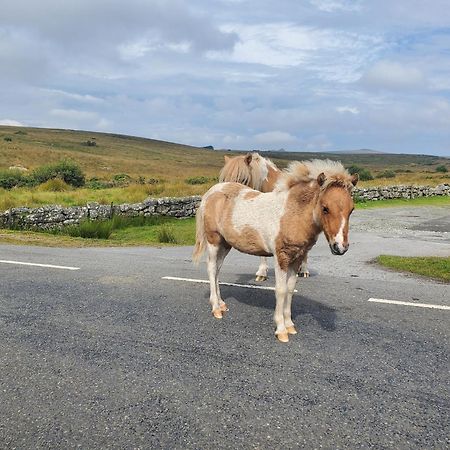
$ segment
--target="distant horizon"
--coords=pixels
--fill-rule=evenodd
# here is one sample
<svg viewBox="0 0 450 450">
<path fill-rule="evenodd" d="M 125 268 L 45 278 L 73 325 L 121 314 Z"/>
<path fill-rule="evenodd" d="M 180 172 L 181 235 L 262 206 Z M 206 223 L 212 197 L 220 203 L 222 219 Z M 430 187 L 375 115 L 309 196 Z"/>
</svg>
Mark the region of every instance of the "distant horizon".
<svg viewBox="0 0 450 450">
<path fill-rule="evenodd" d="M 273 149 L 251 148 L 247 149 L 227 148 L 216 147 L 212 144 L 214 151 L 249 152 L 258 152 L 283 153 L 287 152 L 292 153 L 316 153 L 327 154 L 331 153 L 338 154 L 349 154 L 353 153 L 358 154 L 376 154 L 419 155 L 438 157 L 450 159 L 450 155 L 441 155 L 429 153 L 422 153 L 394 152 L 371 149 L 364 147 L 360 148 L 348 149 L 324 150 L 318 150 L 310 149 L 306 150 L 298 149 L 289 150 L 281 148 L 277 149 Z M 199 148 L 205 148 L 210 146 L 198 146 L 177 141 L 172 140 L 156 139 L 150 136 L 134 135 L 122 133 L 118 133 L 113 131 L 100 131 L 81 129 L 50 127 L 34 127 L 19 125 L 5 125 L 0 123 L 0 127 L 10 127 L 14 129 L 19 128 L 29 128 L 47 130 L 71 131 L 75 132 L 104 134 L 117 135 L 134 138 L 143 139 L 154 140 Z"/>
</svg>

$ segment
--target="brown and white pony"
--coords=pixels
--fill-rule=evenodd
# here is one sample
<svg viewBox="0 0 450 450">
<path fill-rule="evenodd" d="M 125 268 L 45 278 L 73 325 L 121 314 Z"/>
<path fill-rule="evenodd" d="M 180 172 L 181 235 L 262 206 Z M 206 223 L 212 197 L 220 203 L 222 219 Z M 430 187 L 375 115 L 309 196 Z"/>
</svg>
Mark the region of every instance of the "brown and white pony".
<svg viewBox="0 0 450 450">
<path fill-rule="evenodd" d="M 198 262 L 202 254 L 207 250 L 207 265 L 210 284 L 210 301 L 214 317 L 220 319 L 228 309 L 220 294 L 218 275 L 224 259 L 232 247 L 247 254 L 262 256 L 275 256 L 276 304 L 274 316 L 276 327 L 275 334 L 280 342 L 288 342 L 290 334 L 297 334 L 291 315 L 291 303 L 296 281 L 296 274 L 306 254 L 316 242 L 319 235 L 323 230 L 333 255 L 343 255 L 349 248 L 348 236 L 349 218 L 353 208 L 351 192 L 358 179 L 357 175 L 350 175 L 339 162 L 315 160 L 292 163 L 282 174 L 273 192 L 262 193 L 241 184 L 230 182 L 216 184 L 203 196 L 196 218 L 196 242 L 193 255 L 194 262 Z"/>
<path fill-rule="evenodd" d="M 240 183 L 262 192 L 271 192 L 275 187 L 282 173 L 280 169 L 270 160 L 261 156 L 256 152 L 232 157 L 224 156 L 225 164 L 220 173 L 219 178 L 219 182 L 235 182 Z M 268 265 L 266 257 L 262 256 L 260 259 L 260 264 L 255 276 L 255 281 L 263 281 L 267 280 Z M 300 268 L 299 276 L 304 277 L 309 277 L 309 272 L 307 268 L 307 254 L 305 257 Z"/>
</svg>

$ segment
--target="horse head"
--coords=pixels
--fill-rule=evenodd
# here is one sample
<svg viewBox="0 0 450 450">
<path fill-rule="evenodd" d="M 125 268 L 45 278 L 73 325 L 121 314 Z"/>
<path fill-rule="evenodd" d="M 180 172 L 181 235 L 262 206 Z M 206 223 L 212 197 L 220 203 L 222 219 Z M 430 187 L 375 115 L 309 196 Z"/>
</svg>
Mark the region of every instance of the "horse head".
<svg viewBox="0 0 450 450">
<path fill-rule="evenodd" d="M 320 173 L 316 179 L 321 189 L 316 207 L 314 211 L 315 222 L 320 223 L 330 247 L 332 254 L 337 255 L 341 255 L 345 254 L 349 247 L 348 235 L 349 219 L 354 207 L 351 191 L 358 181 L 358 174 L 350 176 L 347 175 L 337 176 L 327 178 L 324 173 Z"/>
</svg>

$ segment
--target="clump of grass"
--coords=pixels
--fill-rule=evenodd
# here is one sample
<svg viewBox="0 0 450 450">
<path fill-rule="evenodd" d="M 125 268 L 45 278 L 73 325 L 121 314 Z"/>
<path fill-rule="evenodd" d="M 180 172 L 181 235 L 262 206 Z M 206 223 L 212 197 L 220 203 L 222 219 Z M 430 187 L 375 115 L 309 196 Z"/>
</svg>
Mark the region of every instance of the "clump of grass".
<svg viewBox="0 0 450 450">
<path fill-rule="evenodd" d="M 161 243 L 168 243 L 175 244 L 178 242 L 173 229 L 170 225 L 164 225 L 159 228 L 157 235 L 158 241 Z"/>
<path fill-rule="evenodd" d="M 41 191 L 50 192 L 64 192 L 70 190 L 71 190 L 71 188 L 65 181 L 60 178 L 53 178 L 41 184 L 38 189 Z"/>
<path fill-rule="evenodd" d="M 396 176 L 396 172 L 392 170 L 386 170 L 376 175 L 376 178 L 395 178 Z"/>
<path fill-rule="evenodd" d="M 444 165 L 440 165 L 436 167 L 436 172 L 445 173 L 449 172 L 448 171 L 447 167 Z"/>
<path fill-rule="evenodd" d="M 67 234 L 73 237 L 78 237 L 90 239 L 109 239 L 112 233 L 113 229 L 113 224 L 112 220 L 101 221 L 97 221 L 85 220 L 78 225 L 67 227 L 61 231 L 63 234 Z"/>
<path fill-rule="evenodd" d="M 211 180 L 207 177 L 203 176 L 198 176 L 194 177 L 191 177 L 186 179 L 185 182 L 188 184 L 194 185 L 199 184 L 205 184 L 209 182 Z"/>
<path fill-rule="evenodd" d="M 409 272 L 445 281 L 450 282 L 450 257 L 404 257 L 385 255 L 381 255 L 377 258 L 377 262 L 382 265 L 396 270 Z"/>
</svg>

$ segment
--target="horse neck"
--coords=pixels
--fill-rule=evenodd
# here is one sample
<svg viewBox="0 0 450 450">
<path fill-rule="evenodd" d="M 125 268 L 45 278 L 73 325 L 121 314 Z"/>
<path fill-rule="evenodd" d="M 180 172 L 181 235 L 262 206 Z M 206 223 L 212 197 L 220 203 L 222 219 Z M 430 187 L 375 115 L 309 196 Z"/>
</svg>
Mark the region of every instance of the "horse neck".
<svg viewBox="0 0 450 450">
<path fill-rule="evenodd" d="M 272 192 L 276 184 L 282 173 L 280 170 L 275 167 L 271 167 L 273 166 L 269 164 L 267 164 L 268 173 L 266 178 L 264 180 L 261 187 L 261 192 Z"/>
<path fill-rule="evenodd" d="M 287 208 L 291 217 L 290 218 L 291 223 L 295 224 L 295 228 L 300 235 L 302 240 L 315 241 L 322 230 L 322 224 L 316 220 L 316 216 L 315 211 L 319 201 L 320 194 L 318 186 L 311 185 L 310 183 L 300 183 L 297 185 L 292 187 L 289 191 L 287 202 Z"/>
</svg>

